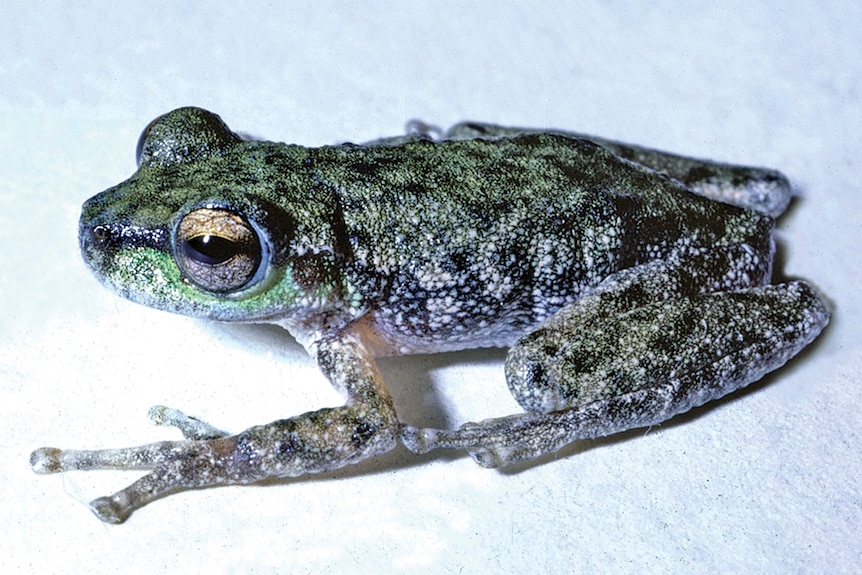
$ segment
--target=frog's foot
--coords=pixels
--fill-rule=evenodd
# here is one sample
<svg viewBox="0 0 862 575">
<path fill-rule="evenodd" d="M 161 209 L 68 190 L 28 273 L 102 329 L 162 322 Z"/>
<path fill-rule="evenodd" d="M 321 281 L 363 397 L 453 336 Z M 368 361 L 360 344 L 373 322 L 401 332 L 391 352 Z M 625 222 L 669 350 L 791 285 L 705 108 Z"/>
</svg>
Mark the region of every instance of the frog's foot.
<svg viewBox="0 0 862 575">
<path fill-rule="evenodd" d="M 133 511 L 156 499 L 181 491 L 208 486 L 253 483 L 269 477 L 295 476 L 338 468 L 385 452 L 394 447 L 397 422 L 393 412 L 378 410 L 364 402 L 336 408 L 328 408 L 253 427 L 233 436 L 215 435 L 223 433 L 208 425 L 166 408 L 157 408 L 151 411 L 151 418 L 161 423 L 179 427 L 188 436 L 204 436 L 208 438 L 160 442 L 136 447 L 98 450 L 65 450 L 41 447 L 30 455 L 30 465 L 36 473 L 45 474 L 77 470 L 113 469 L 120 470 L 148 470 L 148 474 L 111 496 L 97 498 L 90 503 L 91 510 L 104 522 L 115 524 L 124 522 Z"/>
<path fill-rule="evenodd" d="M 178 410 L 164 406 L 159 405 L 153 407 L 148 411 L 147 416 L 151 422 L 157 425 L 174 427 L 180 430 L 185 438 L 193 440 L 202 439 L 213 439 L 221 437 L 226 437 L 230 434 L 194 417 L 185 414 Z"/>
<path fill-rule="evenodd" d="M 177 410 L 163 406 L 155 406 L 148 411 L 148 417 L 155 425 L 177 427 L 188 441 L 166 441 L 133 448 L 98 450 L 63 450 L 55 448 L 39 448 L 30 455 L 30 465 L 36 473 L 47 474 L 76 470 L 110 469 L 131 470 L 154 470 L 127 488 L 109 497 L 100 497 L 90 503 L 91 510 L 103 521 L 114 524 L 122 523 L 132 511 L 154 499 L 169 493 L 196 486 L 196 482 L 181 483 L 166 476 L 172 473 L 189 477 L 194 475 L 179 469 L 175 462 L 183 457 L 206 457 L 207 451 L 215 450 L 211 457 L 231 447 L 232 441 L 226 432 Z M 221 439 L 221 443 L 203 441 Z M 187 468 L 193 465 L 190 461 L 186 461 Z"/>
<path fill-rule="evenodd" d="M 553 445 L 547 444 L 531 449 L 538 437 L 537 432 L 540 426 L 536 420 L 540 417 L 529 413 L 474 423 L 467 423 L 457 430 L 423 429 L 407 426 L 402 429 L 400 440 L 412 452 L 420 454 L 436 449 L 447 448 L 466 449 L 476 462 L 484 468 L 497 468 L 535 457 L 556 449 Z M 515 431 L 518 428 L 526 429 L 527 433 L 516 436 Z M 567 438 L 555 447 L 558 449 L 571 441 Z M 562 435 L 567 435 L 564 428 Z"/>
<path fill-rule="evenodd" d="M 131 470 L 152 470 L 152 472 L 128 487 L 109 497 L 100 497 L 90 503 L 91 510 L 103 521 L 114 524 L 122 523 L 135 509 L 158 497 L 184 489 L 199 486 L 197 481 L 177 481 L 176 477 L 195 477 L 194 469 L 188 469 L 194 466 L 193 459 L 210 456 L 210 460 L 232 447 L 235 441 L 229 438 L 227 433 L 193 417 L 188 416 L 177 410 L 163 406 L 155 406 L 149 410 L 148 417 L 154 424 L 179 428 L 188 441 L 166 441 L 133 448 L 98 450 L 63 450 L 55 448 L 39 448 L 30 455 L 30 465 L 36 473 L 47 474 L 76 470 L 110 469 Z"/>
<path fill-rule="evenodd" d="M 129 470 L 151 470 L 151 472 L 124 489 L 108 497 L 100 497 L 90 503 L 91 510 L 103 521 L 114 524 L 122 523 L 134 510 L 157 498 L 182 490 L 221 482 L 244 483 L 258 479 L 247 473 L 247 467 L 239 458 L 230 456 L 237 452 L 237 436 L 207 440 L 189 441 L 166 441 L 131 448 L 96 450 L 62 450 L 54 448 L 41 448 L 31 453 L 30 464 L 36 473 L 44 474 L 78 470 L 108 469 Z"/>
<path fill-rule="evenodd" d="M 406 125 L 406 134 L 392 137 L 386 137 L 367 142 L 361 145 L 369 147 L 382 146 L 398 146 L 418 141 L 439 140 L 443 134 L 443 130 L 436 126 L 424 122 L 420 120 L 410 120 Z"/>
<path fill-rule="evenodd" d="M 400 439 L 407 448 L 417 454 L 440 448 L 455 448 L 466 449 L 478 464 L 487 468 L 503 467 L 556 451 L 573 441 L 603 436 L 641 425 L 650 425 L 650 421 L 639 421 L 636 425 L 630 413 L 624 409 L 630 400 L 622 399 L 618 401 L 593 404 L 584 408 L 567 410 L 548 414 L 526 413 L 465 424 L 456 430 L 420 429 L 407 426 L 402 430 Z M 661 391 L 656 391 L 649 400 L 641 397 L 641 407 L 663 414 Z M 668 415 L 654 416 L 655 422 L 667 419 Z"/>
</svg>

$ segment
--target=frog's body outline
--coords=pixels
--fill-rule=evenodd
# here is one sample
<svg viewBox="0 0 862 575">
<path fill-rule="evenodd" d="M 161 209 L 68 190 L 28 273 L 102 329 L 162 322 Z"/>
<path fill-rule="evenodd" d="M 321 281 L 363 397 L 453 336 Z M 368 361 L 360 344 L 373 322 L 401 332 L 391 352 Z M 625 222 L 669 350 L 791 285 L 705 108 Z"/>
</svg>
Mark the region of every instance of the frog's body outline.
<svg viewBox="0 0 862 575">
<path fill-rule="evenodd" d="M 780 366 L 811 342 L 829 322 L 829 309 L 813 287 L 802 281 L 771 285 L 774 221 L 792 197 L 787 179 L 777 171 L 703 161 L 579 134 L 462 123 L 435 140 L 429 128 L 418 124 L 406 135 L 365 143 L 311 148 L 239 138 L 215 115 L 199 108 L 181 108 L 154 120 L 143 132 L 138 148 L 139 170 L 129 179 L 85 202 L 79 235 L 85 261 L 105 284 L 127 298 L 161 309 L 218 320 L 279 323 L 303 344 L 347 404 L 314 411 L 230 435 L 166 407 L 152 408 L 151 420 L 180 428 L 187 439 L 124 449 L 84 451 L 43 448 L 31 454 L 32 467 L 39 473 L 95 468 L 152 469 L 149 474 L 114 495 L 90 503 L 100 519 L 116 524 L 153 499 L 183 489 L 324 471 L 382 454 L 400 442 L 417 454 L 437 448 L 466 448 L 482 466 L 497 467 L 549 453 L 573 441 L 657 423 L 747 385 Z M 505 368 L 507 382 L 524 413 L 464 425 L 456 430 L 417 429 L 401 422 L 373 359 L 385 355 L 511 345 Z"/>
</svg>

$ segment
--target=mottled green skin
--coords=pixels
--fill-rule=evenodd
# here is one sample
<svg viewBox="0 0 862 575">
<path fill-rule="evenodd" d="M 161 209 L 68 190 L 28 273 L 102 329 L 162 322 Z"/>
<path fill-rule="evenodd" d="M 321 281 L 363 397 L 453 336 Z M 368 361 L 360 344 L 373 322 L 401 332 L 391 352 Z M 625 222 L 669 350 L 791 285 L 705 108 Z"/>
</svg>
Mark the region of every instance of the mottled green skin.
<svg viewBox="0 0 862 575">
<path fill-rule="evenodd" d="M 573 441 L 654 424 L 744 386 L 786 362 L 817 336 L 829 321 L 829 310 L 814 289 L 803 281 L 769 286 L 773 257 L 772 222 L 791 199 L 788 181 L 776 171 L 708 162 L 592 137 L 467 123 L 455 126 L 438 141 L 422 131 L 365 144 L 312 148 L 240 139 L 211 112 L 186 107 L 156 119 L 141 136 L 138 171 L 128 180 L 86 202 L 79 225 L 82 254 L 99 279 L 121 295 L 159 309 L 220 320 L 277 322 L 306 346 L 324 374 L 345 399 L 345 405 L 297 415 L 231 435 L 163 406 L 150 411 L 152 421 L 181 429 L 186 440 L 91 452 L 42 448 L 31 454 L 31 465 L 39 473 L 98 468 L 151 469 L 145 477 L 113 495 L 92 501 L 92 509 L 103 521 L 118 523 L 151 500 L 182 489 L 317 472 L 357 462 L 392 449 L 399 442 L 416 453 L 446 447 L 466 448 L 482 466 L 501 466 L 551 452 Z M 442 351 L 482 346 L 511 346 L 505 368 L 507 384 L 525 413 L 463 425 L 457 430 L 417 429 L 401 422 L 373 359 L 383 354 Z M 211 210 L 254 231 L 251 272 L 234 284 L 209 284 L 177 263 L 190 254 L 208 271 L 210 252 L 196 252 L 179 222 L 209 222 Z"/>
<path fill-rule="evenodd" d="M 267 142 L 242 142 L 213 118 L 174 113 L 151 128 L 137 174 L 85 203 L 81 221 L 82 250 L 98 276 L 126 297 L 160 309 L 224 320 L 281 321 L 305 343 L 364 316 L 371 321 L 383 344 L 397 352 L 438 351 L 481 346 L 505 346 L 614 272 L 651 260 L 718 246 L 749 242 L 763 257 L 751 271 L 757 284 L 768 277 L 771 263 L 771 218 L 703 199 L 675 180 L 622 159 L 590 141 L 539 133 L 487 140 L 412 141 L 398 145 L 334 146 L 313 149 Z M 257 225 L 272 254 L 263 280 L 226 298 L 183 283 L 173 257 L 172 233 L 182 216 L 200 206 L 224 206 L 240 212 Z M 99 225 L 118 229 L 115 251 L 92 246 L 88 231 Z M 178 143 L 176 134 L 198 136 Z M 188 126 L 194 119 L 210 129 Z"/>
</svg>

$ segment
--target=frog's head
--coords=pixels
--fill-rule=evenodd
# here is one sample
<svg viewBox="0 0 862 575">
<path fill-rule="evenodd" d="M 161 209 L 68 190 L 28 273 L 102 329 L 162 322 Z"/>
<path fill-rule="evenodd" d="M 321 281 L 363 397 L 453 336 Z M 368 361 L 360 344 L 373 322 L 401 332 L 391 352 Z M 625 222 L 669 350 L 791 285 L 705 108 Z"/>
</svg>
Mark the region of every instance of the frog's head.
<svg viewBox="0 0 862 575">
<path fill-rule="evenodd" d="M 102 282 L 122 296 L 142 304 L 188 315 L 226 320 L 275 320 L 296 311 L 325 305 L 340 298 L 337 238 L 334 230 L 337 208 L 331 191 L 311 183 L 302 165 L 306 151 L 298 146 L 244 141 L 227 127 L 217 115 L 198 108 L 181 108 L 156 119 L 143 131 L 138 146 L 138 171 L 128 180 L 93 197 L 84 204 L 78 233 L 84 260 Z"/>
</svg>

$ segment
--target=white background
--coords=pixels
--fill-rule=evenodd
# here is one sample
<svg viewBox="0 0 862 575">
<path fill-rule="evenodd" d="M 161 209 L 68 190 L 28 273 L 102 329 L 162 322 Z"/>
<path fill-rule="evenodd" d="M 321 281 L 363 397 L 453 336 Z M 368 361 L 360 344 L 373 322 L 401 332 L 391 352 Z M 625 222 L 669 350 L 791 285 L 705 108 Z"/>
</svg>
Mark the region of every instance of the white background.
<svg viewBox="0 0 862 575">
<path fill-rule="evenodd" d="M 621 2 L 315 2 L 303 3 L 237 3 L 235 8 L 194 8 L 171 2 L 104 3 L 28 2 L 0 14 L 0 564 L 8 572 L 179 572 L 633 572 L 852 572 L 862 562 L 862 498 L 859 494 L 862 349 L 859 296 L 862 129 L 862 10 L 856 2 L 725 3 Z M 28 454 L 36 446 L 115 447 L 177 437 L 145 422 L 149 405 L 167 403 L 234 431 L 339 401 L 297 344 L 276 328 L 209 324 L 135 306 L 102 289 L 80 262 L 75 231 L 81 201 L 131 175 L 137 134 L 152 117 L 189 103 L 216 111 L 232 128 L 270 139 L 314 145 L 395 135 L 411 117 L 446 126 L 463 119 L 590 132 L 697 156 L 778 168 L 788 174 L 801 196 L 778 224 L 783 273 L 815 281 L 835 307 L 832 324 L 816 345 L 780 371 L 741 393 L 653 429 L 573 446 L 539 463 L 504 472 L 479 469 L 468 456 L 452 452 L 416 457 L 402 449 L 352 469 L 261 486 L 208 489 L 168 497 L 139 510 L 124 526 L 103 526 L 82 503 L 125 486 L 140 474 L 103 471 L 39 477 L 28 469 Z M 503 381 L 500 350 L 383 360 L 380 364 L 405 420 L 422 425 L 452 425 L 518 410 Z"/>
</svg>

